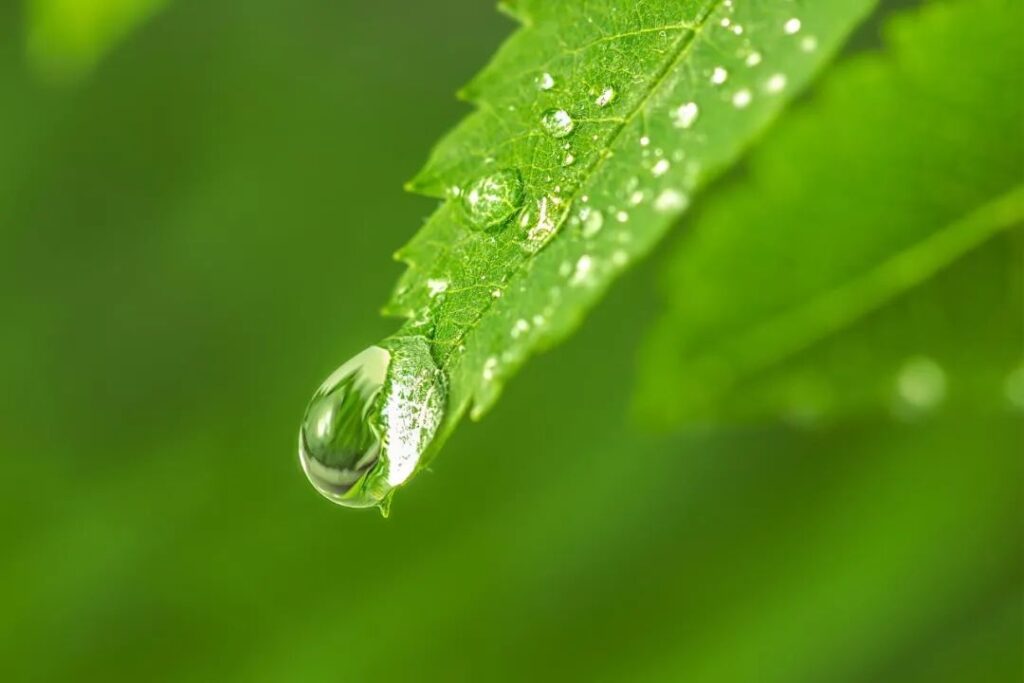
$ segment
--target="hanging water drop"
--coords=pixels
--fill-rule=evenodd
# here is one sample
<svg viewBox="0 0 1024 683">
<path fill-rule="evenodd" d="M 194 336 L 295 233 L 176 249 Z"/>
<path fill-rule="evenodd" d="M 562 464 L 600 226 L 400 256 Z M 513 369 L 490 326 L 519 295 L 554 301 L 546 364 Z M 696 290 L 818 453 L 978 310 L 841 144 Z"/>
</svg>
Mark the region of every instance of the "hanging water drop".
<svg viewBox="0 0 1024 683">
<path fill-rule="evenodd" d="M 542 113 L 540 120 L 542 126 L 546 133 L 555 138 L 562 138 L 571 134 L 575 127 L 575 123 L 571 116 L 563 109 L 549 109 Z"/>
<path fill-rule="evenodd" d="M 390 494 L 413 474 L 423 453 L 432 440 L 444 416 L 446 393 L 443 375 L 434 363 L 427 340 L 422 336 L 393 337 L 362 351 L 332 373 L 316 392 L 307 407 L 299 435 L 300 462 L 310 482 L 319 493 L 337 504 L 357 508 L 379 506 L 386 509 Z"/>
<path fill-rule="evenodd" d="M 523 202 L 523 184 L 519 171 L 507 169 L 480 177 L 461 194 L 461 204 L 472 226 L 478 229 L 485 229 L 503 224 L 519 210 Z"/>
</svg>

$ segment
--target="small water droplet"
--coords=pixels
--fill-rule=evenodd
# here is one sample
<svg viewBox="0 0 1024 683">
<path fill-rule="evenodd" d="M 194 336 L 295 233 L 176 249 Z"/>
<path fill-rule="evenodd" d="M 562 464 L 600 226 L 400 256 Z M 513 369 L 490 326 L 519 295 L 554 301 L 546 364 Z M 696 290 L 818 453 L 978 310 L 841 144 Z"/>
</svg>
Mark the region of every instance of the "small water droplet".
<svg viewBox="0 0 1024 683">
<path fill-rule="evenodd" d="M 538 252 L 554 235 L 568 211 L 568 204 L 564 205 L 560 198 L 552 196 L 545 196 L 537 200 L 534 209 L 523 213 L 519 225 L 526 230 L 526 239 L 522 244 L 523 248 L 531 252 Z"/>
<path fill-rule="evenodd" d="M 814 36 L 809 35 L 804 37 L 801 41 L 800 46 L 803 51 L 808 53 L 812 52 L 816 50 L 818 46 L 818 39 Z"/>
<path fill-rule="evenodd" d="M 444 293 L 448 288 L 449 282 L 444 279 L 428 279 L 427 281 L 428 293 L 431 298 L 437 297 L 439 295 Z"/>
<path fill-rule="evenodd" d="M 728 78 L 728 71 L 724 68 L 719 66 L 714 68 L 709 81 L 713 84 L 719 85 L 725 83 Z"/>
<path fill-rule="evenodd" d="M 592 257 L 588 255 L 582 255 L 577 262 L 571 279 L 569 284 L 578 285 L 584 282 L 588 277 L 594 265 Z"/>
<path fill-rule="evenodd" d="M 668 171 L 671 165 L 667 159 L 662 158 L 651 168 L 651 172 L 655 177 L 659 177 Z"/>
<path fill-rule="evenodd" d="M 699 115 L 699 106 L 694 102 L 687 102 L 676 108 L 672 113 L 675 127 L 687 129 L 691 127 Z"/>
<path fill-rule="evenodd" d="M 750 90 L 746 89 L 741 89 L 734 94 L 732 98 L 732 104 L 737 108 L 745 108 L 752 102 L 752 94 Z"/>
<path fill-rule="evenodd" d="M 555 81 L 552 75 L 545 71 L 536 78 L 536 83 L 539 90 L 546 91 L 551 90 L 555 85 Z"/>
<path fill-rule="evenodd" d="M 909 359 L 905 362 L 898 373 L 896 383 L 897 396 L 905 407 L 915 412 L 924 412 L 935 408 L 945 399 L 947 386 L 946 374 L 942 367 L 932 359 L 924 356 L 920 356 Z"/>
<path fill-rule="evenodd" d="M 777 93 L 782 91 L 785 87 L 787 83 L 787 79 L 785 75 L 780 73 L 776 73 L 769 78 L 765 85 L 765 89 L 770 93 Z"/>
<path fill-rule="evenodd" d="M 687 196 L 676 190 L 671 188 L 665 188 L 655 199 L 654 206 L 657 211 L 665 213 L 683 210 L 687 207 L 689 202 Z"/>
<path fill-rule="evenodd" d="M 486 360 L 482 369 L 482 376 L 484 380 L 488 382 L 493 381 L 497 373 L 499 362 L 497 357 L 491 356 Z"/>
<path fill-rule="evenodd" d="M 420 457 L 433 438 L 445 412 L 446 392 L 442 373 L 435 365 L 425 338 L 418 336 L 392 338 L 359 353 L 332 373 L 316 392 L 307 407 L 299 434 L 299 455 L 304 472 L 316 490 L 331 501 L 349 507 L 386 506 L 386 500 L 393 490 L 405 482 L 415 470 Z"/>
<path fill-rule="evenodd" d="M 519 171 L 507 169 L 483 176 L 470 185 L 462 194 L 461 199 L 462 206 L 473 227 L 479 229 L 494 227 L 504 223 L 519 210 L 523 202 L 523 184 Z"/>
<path fill-rule="evenodd" d="M 575 161 L 575 156 L 571 153 L 567 153 L 563 159 L 562 164 L 564 166 L 571 166 Z"/>
<path fill-rule="evenodd" d="M 546 133 L 555 138 L 562 138 L 567 136 L 572 133 L 575 127 L 575 123 L 571 116 L 563 109 L 554 109 L 549 109 L 542 113 L 540 120 L 542 126 Z"/>
<path fill-rule="evenodd" d="M 583 225 L 582 233 L 584 237 L 589 238 L 597 234 L 603 226 L 604 222 L 604 217 L 602 212 L 596 209 L 588 210 L 587 216 L 582 217 Z"/>
<path fill-rule="evenodd" d="M 605 86 L 595 100 L 595 104 L 599 107 L 604 107 L 614 101 L 617 96 L 617 92 L 615 88 L 611 86 Z"/>
<path fill-rule="evenodd" d="M 640 137 L 639 142 L 640 146 L 645 147 L 649 146 L 649 145 L 651 141 L 649 137 L 650 136 L 645 135 Z"/>
<path fill-rule="evenodd" d="M 745 59 L 745 63 L 748 67 L 752 67 L 756 66 L 762 62 L 762 56 L 760 52 L 754 51 L 749 54 Z"/>
<path fill-rule="evenodd" d="M 626 223 L 629 219 L 629 214 L 625 211 L 621 210 L 617 212 L 615 216 L 617 221 L 621 223 Z"/>
<path fill-rule="evenodd" d="M 786 21 L 783 27 L 784 32 L 789 35 L 799 32 L 802 26 L 802 21 L 798 18 L 794 17 Z"/>
</svg>

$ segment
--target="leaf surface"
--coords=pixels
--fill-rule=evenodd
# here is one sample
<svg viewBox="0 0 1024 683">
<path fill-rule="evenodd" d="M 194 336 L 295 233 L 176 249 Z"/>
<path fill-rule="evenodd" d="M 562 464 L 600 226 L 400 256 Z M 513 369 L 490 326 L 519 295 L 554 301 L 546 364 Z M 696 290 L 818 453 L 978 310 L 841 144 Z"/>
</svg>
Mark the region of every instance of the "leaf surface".
<svg viewBox="0 0 1024 683">
<path fill-rule="evenodd" d="M 729 165 L 829 57 L 874 3 L 869 0 L 842 0 L 834 3 L 629 0 L 558 2 L 522 0 L 504 7 L 524 24 L 462 93 L 477 109 L 439 143 L 426 166 L 409 185 L 412 190 L 443 199 L 442 204 L 398 257 L 409 265 L 386 311 L 432 324 L 434 352 L 449 379 L 449 408 L 444 430 L 449 432 L 470 404 L 476 418 L 494 403 L 503 384 L 532 352 L 566 336 L 624 267 L 649 251 L 689 203 L 693 193 Z M 478 180 L 496 173 L 518 173 L 522 181 L 521 206 L 506 223 L 477 230 L 466 202 Z M 548 133 L 543 122 L 556 113 L 563 117 L 555 136 Z"/>
</svg>

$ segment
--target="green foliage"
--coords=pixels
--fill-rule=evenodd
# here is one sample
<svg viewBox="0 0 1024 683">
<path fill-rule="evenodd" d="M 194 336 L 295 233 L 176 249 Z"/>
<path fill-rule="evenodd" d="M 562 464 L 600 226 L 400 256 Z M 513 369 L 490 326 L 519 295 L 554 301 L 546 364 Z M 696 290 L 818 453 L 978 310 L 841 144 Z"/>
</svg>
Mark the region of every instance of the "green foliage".
<svg viewBox="0 0 1024 683">
<path fill-rule="evenodd" d="M 689 203 L 691 195 L 724 169 L 806 83 L 874 3 L 870 0 L 846 0 L 830 3 L 615 0 L 581 3 L 537 1 L 510 2 L 505 8 L 525 24 L 461 94 L 478 109 L 437 145 L 426 168 L 410 183 L 411 189 L 446 200 L 399 256 L 409 266 L 386 310 L 434 325 L 434 349 L 451 383 L 445 427 L 449 432 L 470 404 L 475 418 L 494 403 L 503 384 L 533 351 L 564 338 L 625 266 L 647 253 Z M 501 225 L 474 215 L 509 216 L 507 195 L 518 197 L 522 208 Z M 520 176 L 523 189 L 508 190 L 509 173 Z M 480 194 L 481 178 L 493 194 Z"/>
<path fill-rule="evenodd" d="M 789 115 L 750 159 L 744 174 L 720 190 L 688 228 L 671 259 L 663 286 L 669 307 L 642 355 L 641 411 L 658 422 L 772 415 L 809 419 L 891 408 L 904 415 L 934 407 L 946 397 L 961 410 L 1012 408 L 1007 386 L 1021 360 L 1022 260 L 1020 235 L 999 236 L 1024 221 L 1024 188 L 1021 183 L 1024 50 L 1013 16 L 1016 4 L 1002 0 L 936 3 L 893 20 L 886 33 L 886 48 L 851 58 L 832 71 L 814 97 Z M 950 50 L 952 44 L 967 44 L 973 49 Z"/>
<path fill-rule="evenodd" d="M 1024 567 L 1020 414 L 979 417 L 938 410 L 907 423 L 876 415 L 808 431 L 785 425 L 729 425 L 672 436 L 647 434 L 626 420 L 637 341 L 656 311 L 645 268 L 623 278 L 564 347 L 533 359 L 483 425 L 466 424 L 449 440 L 443 461 L 404 492 L 391 518 L 340 511 L 312 491 L 297 463 L 295 426 L 310 391 L 339 361 L 392 331 L 366 304 L 388 287 L 398 268 L 382 266 L 422 214 L 423 203 L 396 190 L 440 130 L 460 114 L 448 94 L 509 30 L 484 1 L 365 3 L 333 0 L 207 0 L 171 3 L 139 40 L 122 41 L 111 59 L 72 89 L 43 88 L 25 66 L 16 4 L 0 2 L 0 79 L 9 97 L 0 111 L 0 377 L 0 452 L 5 466 L 0 482 L 0 673 L 5 683 L 332 682 L 698 681 L 702 683 L 1020 683 Z M 994 279 L 969 276 L 958 295 L 979 303 L 999 290 Z M 966 30 L 945 48 L 962 56 L 990 48 Z"/>
<path fill-rule="evenodd" d="M 34 66 L 45 77 L 60 80 L 75 78 L 92 69 L 96 64 L 114 45 L 134 28 L 150 17 L 165 4 L 167 0 L 25 0 L 28 17 L 28 51 Z"/>
</svg>

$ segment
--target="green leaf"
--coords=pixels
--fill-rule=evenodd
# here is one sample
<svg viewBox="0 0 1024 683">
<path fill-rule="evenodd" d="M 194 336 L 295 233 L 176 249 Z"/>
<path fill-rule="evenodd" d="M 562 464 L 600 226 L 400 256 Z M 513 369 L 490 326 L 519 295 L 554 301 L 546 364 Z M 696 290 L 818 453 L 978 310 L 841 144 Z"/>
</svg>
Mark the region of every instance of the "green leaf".
<svg viewBox="0 0 1024 683">
<path fill-rule="evenodd" d="M 386 311 L 432 324 L 434 352 L 449 381 L 449 407 L 442 433 L 448 433 L 469 406 L 477 418 L 494 403 L 503 384 L 532 352 L 566 336 L 625 266 L 647 253 L 689 203 L 691 195 L 733 162 L 741 151 L 807 82 L 873 5 L 873 0 L 844 0 L 832 3 L 624 0 L 554 3 L 542 0 L 524 0 L 503 6 L 524 25 L 460 94 L 477 109 L 439 143 L 426 166 L 408 187 L 445 200 L 398 257 L 409 265 Z M 483 207 L 473 202 L 488 186 L 492 195 Z M 506 223 L 491 224 L 517 204 Z"/>
<path fill-rule="evenodd" d="M 664 279 L 668 310 L 657 326 L 643 355 L 639 411 L 658 422 L 778 414 L 801 418 L 892 408 L 904 414 L 934 407 L 949 395 L 969 407 L 1007 407 L 1013 372 L 1022 355 L 1020 239 L 996 236 L 1024 220 L 1024 186 L 1020 186 L 1024 103 L 1020 80 L 1024 57 L 1009 0 L 935 3 L 890 22 L 886 50 L 854 57 L 834 68 L 813 100 L 793 113 L 750 159 L 746 175 L 717 194 L 679 245 Z"/>
<path fill-rule="evenodd" d="M 167 0 L 26 0 L 29 27 L 28 36 L 28 52 L 34 67 L 45 77 L 58 80 L 72 79 L 90 71 L 109 50 L 132 30 L 154 14 L 165 4 Z"/>
</svg>

